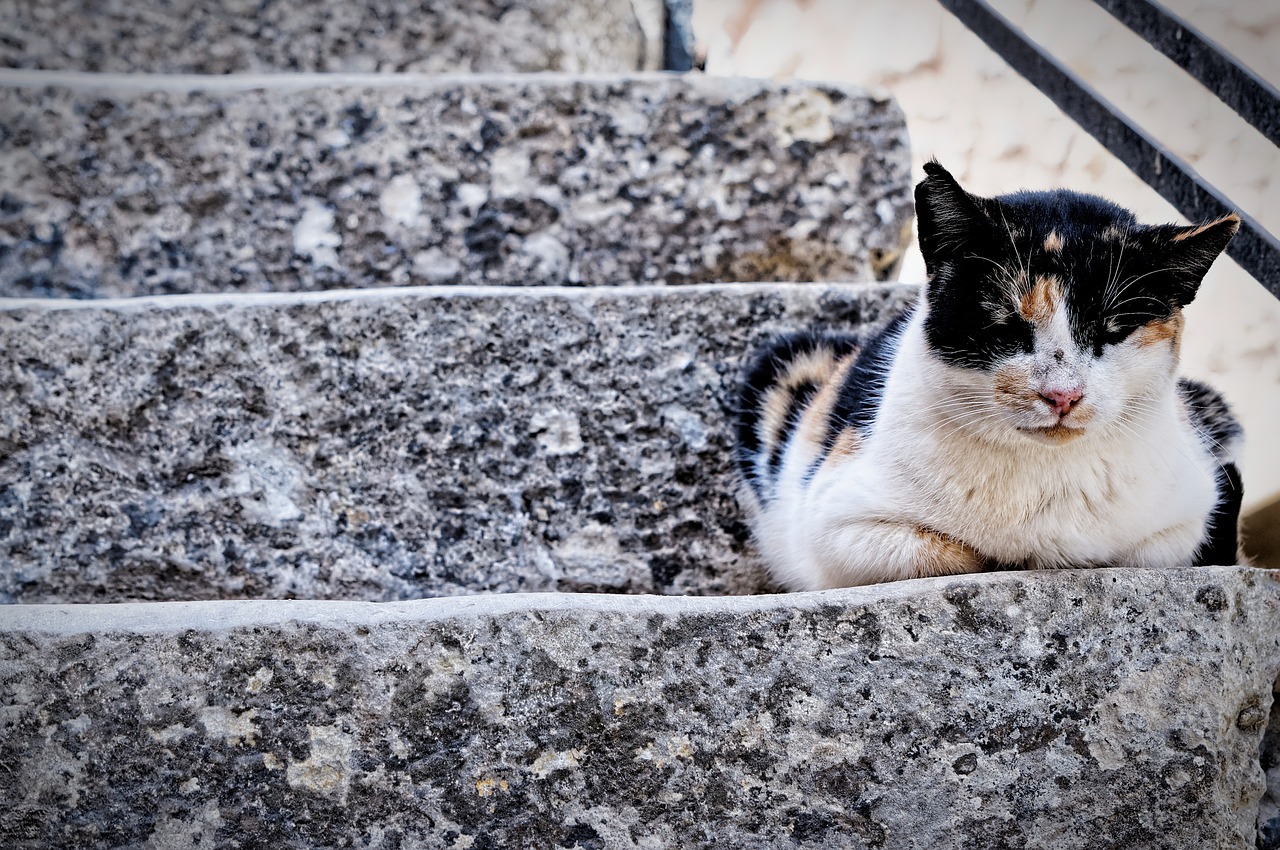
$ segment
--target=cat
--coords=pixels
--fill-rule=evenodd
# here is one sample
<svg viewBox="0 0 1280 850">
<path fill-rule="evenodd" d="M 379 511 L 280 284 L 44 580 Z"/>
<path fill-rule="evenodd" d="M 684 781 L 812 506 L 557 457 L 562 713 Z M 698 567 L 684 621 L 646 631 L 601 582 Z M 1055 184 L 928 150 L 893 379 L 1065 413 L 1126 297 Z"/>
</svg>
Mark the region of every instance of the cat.
<svg viewBox="0 0 1280 850">
<path fill-rule="evenodd" d="M 756 542 L 775 579 L 790 590 L 818 589 L 989 570 L 1117 566 L 1160 567 L 1237 563 L 1242 482 L 1234 459 L 1243 432 L 1221 396 L 1208 387 L 1176 376 L 1184 314 L 1207 271 L 1240 227 L 1236 214 L 1194 226 L 1140 225 L 1132 213 L 1100 197 L 1066 190 L 1022 192 L 988 198 L 969 194 L 935 159 L 915 191 L 918 236 L 928 278 L 917 304 L 868 337 L 807 332 L 779 339 L 757 356 L 744 378 L 737 406 L 735 457 Z"/>
</svg>

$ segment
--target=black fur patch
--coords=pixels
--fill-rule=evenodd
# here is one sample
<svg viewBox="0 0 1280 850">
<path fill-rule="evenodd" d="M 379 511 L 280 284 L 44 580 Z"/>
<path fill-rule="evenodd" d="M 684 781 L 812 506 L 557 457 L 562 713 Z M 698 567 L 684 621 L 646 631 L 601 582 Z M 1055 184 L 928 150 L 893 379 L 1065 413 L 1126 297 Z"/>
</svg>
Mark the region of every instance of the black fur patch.
<svg viewBox="0 0 1280 850">
<path fill-rule="evenodd" d="M 1235 463 L 1226 463 L 1220 468 L 1217 478 L 1218 502 L 1208 521 L 1204 539 L 1196 553 L 1193 566 L 1227 566 L 1236 564 L 1238 547 L 1238 525 L 1243 496 L 1243 484 Z"/>
<path fill-rule="evenodd" d="M 845 429 L 852 428 L 865 433 L 874 422 L 883 393 L 883 386 L 900 338 L 910 314 L 904 312 L 893 319 L 863 347 L 844 380 L 829 418 L 829 426 L 823 442 L 823 455 L 829 452 Z"/>
<path fill-rule="evenodd" d="M 1238 222 L 1223 220 L 1203 227 L 1139 226 L 1131 212 L 1098 196 L 1068 191 L 1018 192 L 985 199 L 965 192 L 940 165 L 931 162 L 924 167 L 928 176 L 915 188 L 920 243 L 928 272 L 926 338 L 932 350 L 947 363 L 986 371 L 1009 355 L 1032 350 L 1034 327 L 1013 309 L 1016 294 L 1029 292 L 1039 276 L 1055 276 L 1060 282 L 1073 336 L 1080 348 L 1100 356 L 1106 346 L 1119 343 L 1147 322 L 1167 318 L 1191 301 L 1204 274 L 1235 232 Z M 1052 234 L 1054 250 L 1045 246 Z"/>
<path fill-rule="evenodd" d="M 1243 496 L 1242 478 L 1232 459 L 1232 448 L 1242 434 L 1242 428 L 1220 394 L 1204 384 L 1184 378 L 1179 380 L 1178 389 L 1192 422 L 1207 441 L 1215 458 L 1221 465 L 1217 475 L 1217 504 L 1208 521 L 1204 539 L 1194 558 L 1195 566 L 1228 565 L 1236 564 L 1238 548 L 1238 528 Z"/>
<path fill-rule="evenodd" d="M 820 350 L 828 350 L 837 359 L 848 355 L 858 347 L 857 336 L 804 332 L 780 337 L 759 352 L 746 371 L 739 395 L 735 419 L 735 461 L 742 477 L 758 495 L 762 496 L 762 482 L 757 479 L 756 462 L 760 453 L 766 450 L 757 433 L 767 394 L 778 382 L 785 379 L 795 359 Z M 804 405 L 798 407 L 793 396 L 783 428 L 788 435 L 798 419 Z M 782 448 L 786 440 L 780 435 L 773 435 L 771 456 L 776 453 L 780 461 Z"/>
<path fill-rule="evenodd" d="M 1199 382 L 1184 378 L 1179 380 L 1178 389 L 1192 421 L 1204 437 L 1211 441 L 1211 449 L 1216 459 L 1220 462 L 1232 459 L 1231 447 L 1242 435 L 1242 429 L 1226 402 L 1218 392 Z"/>
</svg>

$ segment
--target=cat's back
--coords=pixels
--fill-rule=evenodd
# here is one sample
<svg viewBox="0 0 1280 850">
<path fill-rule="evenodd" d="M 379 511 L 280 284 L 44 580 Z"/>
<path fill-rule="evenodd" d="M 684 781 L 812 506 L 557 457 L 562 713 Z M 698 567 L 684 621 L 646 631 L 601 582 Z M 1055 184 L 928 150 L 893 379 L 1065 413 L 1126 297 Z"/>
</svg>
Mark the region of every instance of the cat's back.
<svg viewBox="0 0 1280 850">
<path fill-rule="evenodd" d="M 855 335 L 806 332 L 779 337 L 757 352 L 747 370 L 737 400 L 735 430 L 735 461 L 741 478 L 747 486 L 749 499 L 760 509 L 776 497 L 776 485 L 788 446 L 805 418 L 812 422 L 815 402 L 830 397 L 836 382 L 856 358 L 861 347 Z"/>
<path fill-rule="evenodd" d="M 735 461 L 756 507 L 764 509 L 780 497 L 784 489 L 802 487 L 823 460 L 835 454 L 846 457 L 856 453 L 862 435 L 875 420 L 881 390 L 893 357 L 893 346 L 910 313 L 901 313 L 864 339 L 854 335 L 807 332 L 781 337 L 759 351 L 745 374 L 737 405 Z"/>
</svg>

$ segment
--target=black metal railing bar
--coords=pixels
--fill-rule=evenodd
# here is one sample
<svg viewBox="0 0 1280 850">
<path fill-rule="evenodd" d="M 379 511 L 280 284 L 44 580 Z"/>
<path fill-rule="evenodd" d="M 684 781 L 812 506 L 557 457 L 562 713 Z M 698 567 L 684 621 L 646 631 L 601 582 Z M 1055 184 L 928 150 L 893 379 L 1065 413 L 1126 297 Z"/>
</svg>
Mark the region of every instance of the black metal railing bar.
<svg viewBox="0 0 1280 850">
<path fill-rule="evenodd" d="M 941 4 L 1095 139 L 1191 221 L 1203 221 L 1234 212 L 1240 214 L 1243 226 L 1226 253 L 1275 296 L 1280 299 L 1280 241 L 1240 208 L 1201 177 L 1194 169 L 1027 37 L 983 0 L 938 0 Z"/>
<path fill-rule="evenodd" d="M 693 70 L 695 66 L 695 42 L 692 24 L 692 0 L 664 0 L 664 19 L 663 70 L 682 72 Z"/>
<path fill-rule="evenodd" d="M 1221 46 L 1204 35 L 1191 24 L 1158 4 L 1147 0 L 1094 0 L 1098 5 L 1193 77 L 1262 133 L 1274 145 L 1280 146 L 1280 91 L 1237 60 Z"/>
</svg>

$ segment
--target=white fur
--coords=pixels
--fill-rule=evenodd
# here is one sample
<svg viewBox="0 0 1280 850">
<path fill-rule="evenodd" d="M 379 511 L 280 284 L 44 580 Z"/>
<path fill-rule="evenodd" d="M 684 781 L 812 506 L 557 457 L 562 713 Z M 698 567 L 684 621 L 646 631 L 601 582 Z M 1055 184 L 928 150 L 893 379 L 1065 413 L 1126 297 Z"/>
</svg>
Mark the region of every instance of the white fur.
<svg viewBox="0 0 1280 850">
<path fill-rule="evenodd" d="M 1083 387 L 1084 397 L 1060 424 L 1081 426 L 1080 435 L 1063 443 L 1024 429 L 1051 426 L 1060 421 L 1048 405 L 1011 405 L 997 400 L 992 373 L 949 366 L 928 352 L 923 330 L 924 301 L 903 331 L 874 426 L 859 451 L 843 462 L 825 462 L 809 483 L 803 479 L 818 455 L 814 446 L 792 438 L 779 477 L 776 498 L 757 519 L 757 539 L 777 578 L 791 589 L 819 589 L 920 576 L 921 528 L 939 533 L 1000 561 L 1038 569 L 1097 565 L 1167 567 L 1191 564 L 1216 498 L 1216 462 L 1182 410 L 1176 387 L 1177 350 L 1173 343 L 1139 346 L 1133 339 L 1105 349 L 1101 358 L 1076 350 L 1061 310 L 1037 329 L 1035 351 L 1008 363 L 1026 373 L 1029 392 L 1066 385 Z M 959 563 L 935 571 L 967 571 L 976 567 Z"/>
</svg>

